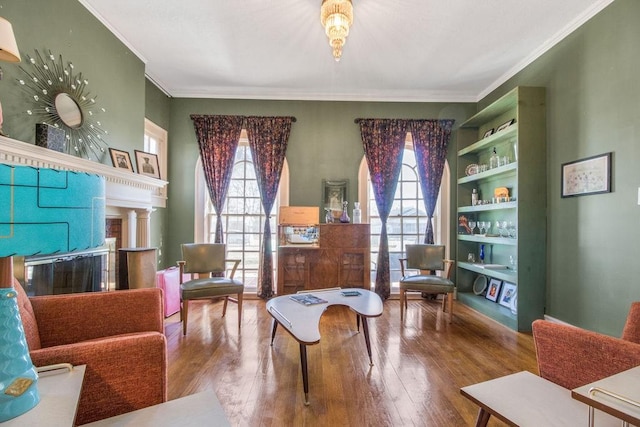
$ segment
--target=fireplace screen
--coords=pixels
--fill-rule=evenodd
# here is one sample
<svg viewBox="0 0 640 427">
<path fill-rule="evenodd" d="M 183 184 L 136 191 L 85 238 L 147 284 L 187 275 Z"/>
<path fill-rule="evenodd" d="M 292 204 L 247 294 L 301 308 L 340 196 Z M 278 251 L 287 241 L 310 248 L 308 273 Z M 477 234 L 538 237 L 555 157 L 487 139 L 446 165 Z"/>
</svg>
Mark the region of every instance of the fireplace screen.
<svg viewBox="0 0 640 427">
<path fill-rule="evenodd" d="M 110 281 L 110 251 L 108 247 L 103 247 L 95 250 L 65 254 L 60 254 L 44 256 L 24 257 L 14 257 L 14 271 L 28 295 L 32 296 L 41 295 L 66 294 L 71 293 L 104 291 L 108 290 Z"/>
</svg>

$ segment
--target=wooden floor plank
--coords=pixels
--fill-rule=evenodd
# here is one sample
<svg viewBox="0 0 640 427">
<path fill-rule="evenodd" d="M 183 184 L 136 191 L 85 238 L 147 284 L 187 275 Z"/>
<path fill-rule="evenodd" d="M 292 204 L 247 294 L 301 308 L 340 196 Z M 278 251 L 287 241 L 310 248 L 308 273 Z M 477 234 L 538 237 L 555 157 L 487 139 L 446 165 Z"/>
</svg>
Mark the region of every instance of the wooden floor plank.
<svg viewBox="0 0 640 427">
<path fill-rule="evenodd" d="M 242 328 L 238 331 L 236 305 L 230 305 L 226 317 L 221 317 L 222 303 L 218 301 L 195 301 L 190 304 L 188 336 L 183 336 L 178 313 L 165 321 L 169 357 L 169 400 L 210 389 L 215 392 L 232 425 L 243 426 L 461 426 L 474 424 L 478 408 L 459 393 L 461 387 L 523 370 L 537 371 L 531 334 L 517 333 L 455 302 L 453 322 L 449 324 L 440 309 L 440 301 L 410 300 L 404 323 L 400 322 L 398 300 L 385 301 L 383 316 L 369 320 L 374 365 L 370 367 L 363 334 L 356 330 L 355 314 L 345 307 L 331 307 L 323 316 L 320 323 L 321 343 L 308 347 L 310 405 L 305 407 L 298 343 L 280 327 L 272 347 L 270 345 L 271 319 L 262 300 L 244 300 Z M 500 421 L 492 419 L 489 426 L 503 426 Z"/>
</svg>

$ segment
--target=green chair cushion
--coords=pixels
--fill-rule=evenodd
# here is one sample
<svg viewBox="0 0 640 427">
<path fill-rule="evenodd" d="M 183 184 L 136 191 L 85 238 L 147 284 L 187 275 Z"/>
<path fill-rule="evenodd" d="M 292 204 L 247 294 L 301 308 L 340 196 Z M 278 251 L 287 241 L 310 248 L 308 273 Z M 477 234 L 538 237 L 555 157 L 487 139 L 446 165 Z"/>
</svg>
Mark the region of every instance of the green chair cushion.
<svg viewBox="0 0 640 427">
<path fill-rule="evenodd" d="M 244 285 L 240 282 L 236 280 L 223 277 L 213 277 L 209 278 L 202 278 L 196 279 L 186 282 L 181 285 L 181 294 L 182 300 L 211 297 L 222 296 L 238 293 L 242 293 L 244 290 Z"/>
<path fill-rule="evenodd" d="M 455 284 L 450 280 L 439 276 L 429 275 L 413 275 L 411 276 L 406 276 L 400 279 L 400 288 L 406 290 L 412 290 L 433 293 L 449 293 L 454 291 Z"/>
</svg>

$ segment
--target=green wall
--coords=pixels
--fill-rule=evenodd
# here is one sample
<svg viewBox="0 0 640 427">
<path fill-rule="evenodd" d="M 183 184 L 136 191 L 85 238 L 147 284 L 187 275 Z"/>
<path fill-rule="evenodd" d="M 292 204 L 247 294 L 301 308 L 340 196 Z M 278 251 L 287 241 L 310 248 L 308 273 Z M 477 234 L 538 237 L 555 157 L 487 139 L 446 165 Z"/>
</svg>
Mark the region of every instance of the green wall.
<svg viewBox="0 0 640 427">
<path fill-rule="evenodd" d="M 351 207 L 357 199 L 357 176 L 360 163 L 364 155 L 358 125 L 353 122 L 357 118 L 454 118 L 458 124 L 475 111 L 475 104 L 445 103 L 384 103 L 362 102 L 228 100 L 202 99 L 173 99 L 171 106 L 169 172 L 171 179 L 169 190 L 169 209 L 170 225 L 167 230 L 166 248 L 167 260 L 179 259 L 179 244 L 194 240 L 194 170 L 199 153 L 193 125 L 190 114 L 258 115 L 267 116 L 295 116 L 297 121 L 293 123 L 286 155 L 291 179 L 290 192 L 290 205 L 305 206 L 320 206 L 322 179 L 349 179 L 348 198 Z"/>
<path fill-rule="evenodd" d="M 529 66 L 481 101 L 484 106 L 517 85 L 547 87 L 547 160 L 548 164 L 547 277 L 547 314 L 579 326 L 616 336 L 620 335 L 631 301 L 640 300 L 640 263 L 637 258 L 640 254 L 640 207 L 638 203 L 638 188 L 640 184 L 640 57 L 638 49 L 640 41 L 640 3 L 636 0 L 617 0 Z M 605 152 L 613 152 L 613 193 L 562 199 L 560 195 L 561 164 Z"/>
<path fill-rule="evenodd" d="M 171 98 L 164 94 L 154 83 L 149 80 L 146 80 L 145 93 L 145 117 L 153 122 L 167 131 L 169 131 Z"/>
<path fill-rule="evenodd" d="M 64 62 L 73 62 L 76 72 L 81 72 L 89 82 L 88 91 L 96 97 L 97 105 L 107 110 L 99 115 L 102 127 L 110 133 L 105 138 L 109 146 L 130 152 L 133 160 L 133 150 L 142 148 L 145 107 L 145 87 L 144 64 L 88 11 L 76 0 L 34 0 L 24 1 L 0 1 L 0 14 L 12 23 L 17 43 L 23 57 L 22 64 L 1 63 L 5 77 L 0 83 L 0 93 L 4 114 L 3 130 L 9 137 L 26 142 L 34 143 L 36 118 L 26 114 L 26 110 L 34 107 L 16 80 L 25 76 L 18 66 L 30 70 L 25 53 L 33 57 L 36 49 L 42 54 L 51 51 L 55 56 L 62 55 Z M 102 163 L 112 164 L 108 152 Z"/>
</svg>

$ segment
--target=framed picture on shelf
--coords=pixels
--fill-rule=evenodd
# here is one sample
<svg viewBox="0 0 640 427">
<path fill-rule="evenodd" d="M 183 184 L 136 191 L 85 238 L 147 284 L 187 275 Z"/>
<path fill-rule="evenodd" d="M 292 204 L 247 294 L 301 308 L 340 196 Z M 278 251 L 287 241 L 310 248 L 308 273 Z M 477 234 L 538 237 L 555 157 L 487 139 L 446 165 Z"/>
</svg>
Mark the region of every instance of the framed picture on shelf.
<svg viewBox="0 0 640 427">
<path fill-rule="evenodd" d="M 501 131 L 512 125 L 515 121 L 515 119 L 512 119 L 502 124 L 496 129 L 496 133 Z"/>
<path fill-rule="evenodd" d="M 155 178 L 160 179 L 159 167 L 158 158 L 156 154 L 144 152 L 138 150 L 134 150 L 136 159 L 138 173 L 144 175 L 150 176 Z"/>
<path fill-rule="evenodd" d="M 491 278 L 486 293 L 486 298 L 494 302 L 496 302 L 500 294 L 500 289 L 502 284 L 501 280 L 495 278 Z"/>
<path fill-rule="evenodd" d="M 563 198 L 605 193 L 611 192 L 611 170 L 612 152 L 602 154 L 562 164 L 561 175 L 561 197 Z"/>
<path fill-rule="evenodd" d="M 344 201 L 347 201 L 347 194 L 348 180 L 329 180 L 323 179 L 322 182 L 323 200 L 322 204 L 325 210 L 329 210 L 333 213 L 342 211 L 343 206 L 342 205 Z"/>
<path fill-rule="evenodd" d="M 133 172 L 133 168 L 130 156 L 128 152 L 112 148 L 109 148 L 110 155 L 113 163 L 113 166 L 119 169 L 125 169 Z"/>
<path fill-rule="evenodd" d="M 494 133 L 494 129 L 492 128 L 488 130 L 484 133 L 483 138 L 486 138 L 490 136 Z"/>
<path fill-rule="evenodd" d="M 502 285 L 502 288 L 498 302 L 499 304 L 511 309 L 513 301 L 517 294 L 517 286 L 512 283 L 504 281 Z"/>
</svg>

